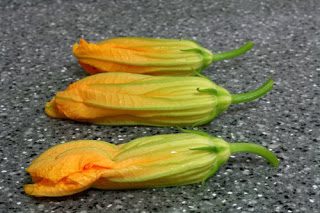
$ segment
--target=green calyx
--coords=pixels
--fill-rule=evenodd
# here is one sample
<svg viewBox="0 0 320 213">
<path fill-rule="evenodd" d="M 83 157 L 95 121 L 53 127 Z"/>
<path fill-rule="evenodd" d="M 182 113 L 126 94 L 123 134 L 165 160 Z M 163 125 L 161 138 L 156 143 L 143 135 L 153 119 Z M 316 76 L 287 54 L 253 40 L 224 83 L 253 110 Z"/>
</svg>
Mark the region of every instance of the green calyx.
<svg viewBox="0 0 320 213">
<path fill-rule="evenodd" d="M 224 60 L 231 59 L 236 57 L 242 55 L 253 48 L 254 44 L 252 41 L 249 41 L 242 46 L 236 49 L 229 51 L 221 53 L 216 54 L 212 54 L 211 62 L 212 60 L 212 62 Z"/>
<path fill-rule="evenodd" d="M 237 94 L 231 94 L 226 90 L 221 87 L 211 88 L 202 89 L 198 88 L 197 91 L 201 93 L 207 93 L 217 97 L 218 101 L 217 107 L 222 109 L 220 110 L 223 111 L 231 104 L 236 104 L 249 102 L 257 99 L 265 95 L 270 91 L 272 90 L 274 83 L 273 79 L 269 79 L 261 86 L 254 90 L 248 92 Z M 231 101 L 230 99 L 231 96 Z"/>
<path fill-rule="evenodd" d="M 211 114 L 208 118 L 207 120 L 196 123 L 192 126 L 196 126 L 204 124 L 209 122 L 217 116 L 226 110 L 230 105 L 231 104 L 236 104 L 248 102 L 255 100 L 263 96 L 269 92 L 273 87 L 274 82 L 272 79 L 268 79 L 263 85 L 252 91 L 247 92 L 238 94 L 231 94 L 225 89 L 217 85 L 214 86 L 210 88 L 197 88 L 198 93 L 203 93 L 210 94 L 216 100 L 216 104 L 213 106 L 213 110 Z"/>
<path fill-rule="evenodd" d="M 180 128 L 177 128 L 181 131 L 185 133 L 188 133 L 200 135 L 212 139 L 213 145 L 209 146 L 192 148 L 191 150 L 199 150 L 211 152 L 216 153 L 225 152 L 227 148 L 231 154 L 238 153 L 249 153 L 256 154 L 266 159 L 272 166 L 276 167 L 279 165 L 279 161 L 274 153 L 270 151 L 264 147 L 263 146 L 251 143 L 245 143 L 247 142 L 241 143 L 240 142 L 234 143 L 228 143 L 223 140 L 219 138 L 214 137 L 209 134 L 202 131 L 196 130 L 188 130 Z"/>
<path fill-rule="evenodd" d="M 260 145 L 249 143 L 233 143 L 229 144 L 229 150 L 227 147 L 218 145 L 216 146 L 199 147 L 193 148 L 190 150 L 194 150 L 210 152 L 216 155 L 217 155 L 216 162 L 213 166 L 212 168 L 205 179 L 206 179 L 215 174 L 219 169 L 228 159 L 230 155 L 230 154 L 241 153 L 248 153 L 255 154 L 261 157 L 262 157 L 270 164 L 274 167 L 278 167 L 279 165 L 279 160 L 274 153 L 270 151 L 264 147 Z"/>
<path fill-rule="evenodd" d="M 220 114 L 228 108 L 231 103 L 231 97 L 229 92 L 225 89 L 221 87 L 217 86 L 214 87 L 216 88 L 210 88 L 202 89 L 198 88 L 197 91 L 200 93 L 206 93 L 211 95 L 215 97 L 216 101 L 215 108 L 211 116 L 208 121 L 210 121 L 215 117 Z"/>
<path fill-rule="evenodd" d="M 208 138 L 212 141 L 212 145 L 203 147 L 199 147 L 191 148 L 190 150 L 209 152 L 216 155 L 216 162 L 208 173 L 207 178 L 206 176 L 205 180 L 217 172 L 221 165 L 223 165 L 227 161 L 231 154 L 240 153 L 248 153 L 255 154 L 263 158 L 270 164 L 274 167 L 278 167 L 279 161 L 275 154 L 266 148 L 258 144 L 237 142 L 238 143 L 228 143 L 221 139 L 210 135 L 201 131 L 195 130 L 189 130 L 179 129 L 186 133 L 197 134 Z"/>
<path fill-rule="evenodd" d="M 212 63 L 218 61 L 224 60 L 231 59 L 244 54 L 248 51 L 253 48 L 254 44 L 251 40 L 242 46 L 236 49 L 229 51 L 221 53 L 214 54 L 209 50 L 196 43 L 198 45 L 196 48 L 184 49 L 180 51 L 189 52 L 193 52 L 198 54 L 201 55 L 202 59 L 202 66 L 197 69 L 195 73 L 196 74 L 200 73 L 201 71 L 205 69 Z"/>
</svg>

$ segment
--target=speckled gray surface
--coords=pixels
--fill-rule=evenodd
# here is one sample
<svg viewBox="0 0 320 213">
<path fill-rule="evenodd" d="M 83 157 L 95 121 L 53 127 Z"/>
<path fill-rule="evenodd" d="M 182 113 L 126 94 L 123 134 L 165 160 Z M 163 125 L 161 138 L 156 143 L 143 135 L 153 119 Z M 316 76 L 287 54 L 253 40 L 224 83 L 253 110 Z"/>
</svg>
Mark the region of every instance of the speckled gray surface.
<svg viewBox="0 0 320 213">
<path fill-rule="evenodd" d="M 1 72 L 0 97 L 0 144 L 0 212 L 95 212 L 99 211 L 144 212 L 315 212 L 320 209 L 320 188 L 319 83 L 320 61 L 320 1 L 280 1 L 276 0 L 264 1 L 227 0 L 215 1 L 184 1 L 180 0 L 160 1 L 47 1 L 0 1 L 0 68 Z M 116 36 L 144 36 L 182 38 L 193 38 L 211 50 L 226 50 L 238 46 L 248 39 L 257 43 L 253 51 L 238 59 L 216 63 L 204 72 L 218 83 L 234 92 L 244 91 L 254 88 L 271 76 L 277 81 L 274 90 L 267 96 L 253 103 L 234 106 L 210 124 L 199 128 L 220 136 L 230 141 L 251 141 L 265 146 L 275 151 L 281 160 L 280 169 L 272 169 L 261 159 L 251 155 L 238 155 L 230 160 L 216 175 L 203 185 L 196 185 L 158 189 L 123 191 L 109 191 L 89 190 L 73 196 L 60 198 L 33 198 L 25 195 L 21 186 L 31 181 L 25 170 L 33 158 L 54 144 L 75 139 L 100 139 L 116 143 L 123 143 L 139 136 L 176 132 L 171 128 L 135 127 L 107 127 L 50 119 L 43 112 L 44 103 L 50 99 L 57 90 L 65 88 L 68 84 L 86 75 L 76 62 L 71 53 L 71 46 L 82 36 L 93 41 Z"/>
</svg>

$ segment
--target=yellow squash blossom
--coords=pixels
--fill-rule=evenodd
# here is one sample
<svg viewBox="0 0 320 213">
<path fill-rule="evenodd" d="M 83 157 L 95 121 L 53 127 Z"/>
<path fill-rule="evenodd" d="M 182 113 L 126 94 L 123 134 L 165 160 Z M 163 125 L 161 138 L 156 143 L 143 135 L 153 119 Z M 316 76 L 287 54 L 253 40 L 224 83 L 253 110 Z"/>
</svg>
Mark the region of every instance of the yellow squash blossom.
<svg viewBox="0 0 320 213">
<path fill-rule="evenodd" d="M 91 187 L 101 189 L 126 189 L 141 188 L 162 187 L 184 185 L 203 182 L 217 171 L 221 165 L 225 163 L 231 154 L 239 152 L 245 152 L 257 154 L 263 157 L 274 166 L 278 165 L 278 160 L 274 154 L 262 146 L 249 143 L 228 143 L 221 139 L 208 135 L 205 133 L 191 130 L 186 133 L 161 135 L 138 138 L 126 144 L 118 145 L 114 145 L 106 142 L 89 140 L 74 141 L 55 146 L 46 151 L 33 161 L 27 169 L 31 176 L 34 183 L 25 185 L 24 189 L 27 194 L 34 196 L 48 196 L 50 197 L 71 195 L 85 190 Z"/>
<path fill-rule="evenodd" d="M 133 125 L 178 126 L 199 125 L 207 123 L 224 111 L 232 104 L 251 101 L 267 93 L 272 87 L 274 81 L 270 80 L 256 90 L 242 94 L 237 94 L 231 95 L 228 91 L 214 83 L 205 77 L 191 76 L 180 77 L 176 76 L 152 76 L 139 74 L 121 73 L 102 73 L 87 77 L 72 84 L 65 90 L 57 93 L 51 101 L 46 104 L 45 111 L 50 117 L 57 118 L 66 118 L 83 122 L 87 122 L 106 125 Z"/>
<path fill-rule="evenodd" d="M 102 41 L 97 43 L 89 43 L 83 39 L 80 39 L 79 43 L 74 44 L 73 49 L 73 55 L 77 58 L 80 65 L 89 73 L 93 74 L 103 72 L 122 72 L 157 75 L 190 75 L 198 73 L 215 61 L 233 58 L 242 54 L 249 50 L 253 47 L 253 43 L 249 42 L 238 49 L 228 52 L 217 54 L 213 54 L 207 49 L 202 47 L 196 42 L 189 40 L 165 39 L 130 37 L 120 37 Z"/>
</svg>

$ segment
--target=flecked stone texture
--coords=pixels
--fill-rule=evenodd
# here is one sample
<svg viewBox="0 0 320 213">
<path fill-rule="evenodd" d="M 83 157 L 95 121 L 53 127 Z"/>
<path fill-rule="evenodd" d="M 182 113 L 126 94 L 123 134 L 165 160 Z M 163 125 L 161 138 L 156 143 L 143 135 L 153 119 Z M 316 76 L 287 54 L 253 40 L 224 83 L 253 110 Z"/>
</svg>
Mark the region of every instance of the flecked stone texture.
<svg viewBox="0 0 320 213">
<path fill-rule="evenodd" d="M 320 188 L 319 83 L 320 61 L 320 1 L 269 0 L 265 1 L 246 0 L 192 1 L 173 0 L 167 1 L 133 1 L 79 1 L 1 0 L 0 5 L 0 68 L 1 72 L 0 97 L 0 212 L 92 212 L 103 211 L 116 212 L 318 212 L 320 208 Z M 44 105 L 54 94 L 76 80 L 86 76 L 72 55 L 70 46 L 81 37 L 94 41 L 117 36 L 140 36 L 195 39 L 209 49 L 217 51 L 230 50 L 250 39 L 256 43 L 254 49 L 244 56 L 212 65 L 204 73 L 221 85 L 233 92 L 241 92 L 255 88 L 271 76 L 276 82 L 273 92 L 258 101 L 231 107 L 228 111 L 209 124 L 198 128 L 232 141 L 249 141 L 261 144 L 275 151 L 281 160 L 279 169 L 270 168 L 261 158 L 245 154 L 235 156 L 204 184 L 157 189 L 118 191 L 102 191 L 91 189 L 77 195 L 60 198 L 33 198 L 24 194 L 22 185 L 32 182 L 25 169 L 36 156 L 53 145 L 75 139 L 100 139 L 119 144 L 140 136 L 176 132 L 175 128 L 135 127 L 111 127 L 83 124 L 71 121 L 50 119 L 43 112 Z"/>
</svg>

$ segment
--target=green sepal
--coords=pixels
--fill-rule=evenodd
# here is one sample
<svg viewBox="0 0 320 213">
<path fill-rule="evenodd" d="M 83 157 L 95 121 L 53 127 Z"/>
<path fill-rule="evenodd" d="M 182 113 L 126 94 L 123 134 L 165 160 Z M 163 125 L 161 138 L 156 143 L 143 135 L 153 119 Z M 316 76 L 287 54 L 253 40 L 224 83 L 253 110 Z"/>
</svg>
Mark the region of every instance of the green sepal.
<svg viewBox="0 0 320 213">
<path fill-rule="evenodd" d="M 202 147 L 190 148 L 190 150 L 199 150 L 211 152 L 218 153 L 226 149 L 224 148 L 226 147 L 212 146 L 204 146 L 206 147 Z"/>
<path fill-rule="evenodd" d="M 200 92 L 208 93 L 214 95 L 218 95 L 218 91 L 217 90 L 213 88 L 203 89 L 197 88 L 197 91 Z"/>
<path fill-rule="evenodd" d="M 183 49 L 180 51 L 190 52 L 194 52 L 198 53 L 203 54 L 203 51 L 201 49 L 197 48 L 194 48 L 190 49 Z"/>
</svg>

